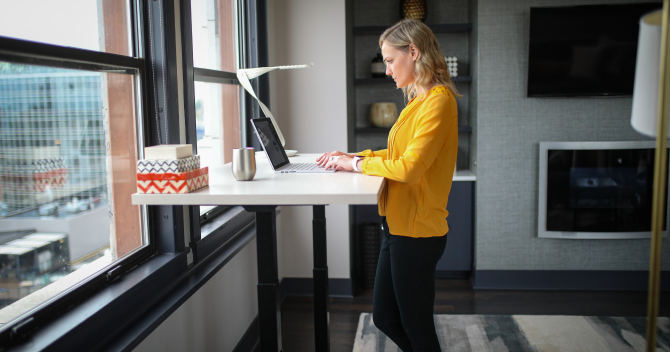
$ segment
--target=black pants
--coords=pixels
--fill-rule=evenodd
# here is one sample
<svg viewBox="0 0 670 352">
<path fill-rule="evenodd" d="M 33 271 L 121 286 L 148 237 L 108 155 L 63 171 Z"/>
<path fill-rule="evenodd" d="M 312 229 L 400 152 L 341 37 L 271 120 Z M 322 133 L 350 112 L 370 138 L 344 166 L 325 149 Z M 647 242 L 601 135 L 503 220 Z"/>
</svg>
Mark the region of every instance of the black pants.
<svg viewBox="0 0 670 352">
<path fill-rule="evenodd" d="M 384 234 L 375 279 L 373 298 L 373 320 L 378 329 L 394 341 L 403 352 L 440 351 L 440 347 L 433 320 L 433 310 L 435 295 L 435 271 L 437 262 L 441 257 L 446 245 L 447 236 L 424 238 L 416 238 L 392 235 L 389 231 L 385 218 L 383 218 Z"/>
</svg>

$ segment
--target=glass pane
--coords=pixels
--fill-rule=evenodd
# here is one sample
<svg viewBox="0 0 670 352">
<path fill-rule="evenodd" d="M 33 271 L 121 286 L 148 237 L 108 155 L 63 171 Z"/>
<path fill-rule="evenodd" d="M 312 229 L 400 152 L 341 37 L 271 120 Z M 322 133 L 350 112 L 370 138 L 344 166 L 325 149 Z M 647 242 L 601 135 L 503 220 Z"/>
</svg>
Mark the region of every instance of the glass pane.
<svg viewBox="0 0 670 352">
<path fill-rule="evenodd" d="M 195 82 L 196 117 L 197 143 L 197 151 L 201 158 L 202 167 L 232 162 L 232 148 L 240 148 L 240 125 L 239 94 L 240 86 L 233 85 L 199 82 Z"/>
<path fill-rule="evenodd" d="M 216 208 L 216 206 L 200 206 L 200 215 L 202 215 Z"/>
<path fill-rule="evenodd" d="M 135 178 L 137 154 L 134 79 L 134 75 L 91 72 L 0 62 L 0 324 L 6 323 L 85 279 L 146 244 L 140 207 L 131 205 L 130 195 L 137 191 Z"/>
<path fill-rule="evenodd" d="M 15 0 L 0 0 L 0 36 L 9 37 L 45 43 L 124 55 L 131 55 L 127 0 Z"/>
<path fill-rule="evenodd" d="M 202 68 L 232 72 L 236 72 L 237 68 L 237 17 L 236 0 L 191 0 L 193 51 L 194 66 Z"/>
</svg>

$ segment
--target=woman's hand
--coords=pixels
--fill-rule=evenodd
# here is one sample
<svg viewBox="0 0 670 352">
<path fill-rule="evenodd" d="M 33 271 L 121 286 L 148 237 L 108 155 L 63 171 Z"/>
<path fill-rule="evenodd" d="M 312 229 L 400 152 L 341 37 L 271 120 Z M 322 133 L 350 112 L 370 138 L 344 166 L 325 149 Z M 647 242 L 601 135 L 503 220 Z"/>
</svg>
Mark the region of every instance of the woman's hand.
<svg viewBox="0 0 670 352">
<path fill-rule="evenodd" d="M 352 163 L 353 157 L 351 157 L 347 154 L 343 154 L 338 156 L 332 156 L 327 159 L 325 166 L 326 169 L 335 169 L 338 171 L 349 171 L 349 172 L 353 171 L 353 167 Z"/>
<path fill-rule="evenodd" d="M 332 152 L 328 152 L 323 154 L 316 159 L 317 165 L 320 166 L 324 166 L 327 164 L 331 157 L 344 156 L 349 156 L 347 157 L 352 158 L 357 154 L 351 154 L 345 153 L 338 151 L 334 151 Z"/>
</svg>

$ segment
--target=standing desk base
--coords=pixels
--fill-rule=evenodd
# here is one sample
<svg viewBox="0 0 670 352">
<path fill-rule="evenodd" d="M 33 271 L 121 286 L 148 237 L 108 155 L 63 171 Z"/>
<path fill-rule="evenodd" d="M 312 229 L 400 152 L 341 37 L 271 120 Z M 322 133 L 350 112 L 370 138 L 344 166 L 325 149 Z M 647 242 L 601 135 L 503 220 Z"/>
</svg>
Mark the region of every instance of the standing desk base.
<svg viewBox="0 0 670 352">
<path fill-rule="evenodd" d="M 281 329 L 281 318 L 279 301 L 277 257 L 276 224 L 276 206 L 244 206 L 246 211 L 256 213 L 256 226 L 258 285 L 257 284 L 260 346 L 261 352 L 282 352 Z"/>
<path fill-rule="evenodd" d="M 276 226 L 276 206 L 244 206 L 246 211 L 256 213 L 257 247 L 258 281 L 257 289 L 258 296 L 260 348 L 262 352 L 282 352 L 281 329 L 281 318 L 279 301 L 277 255 Z M 328 278 L 325 205 L 314 205 L 313 210 L 313 240 L 314 262 L 313 276 L 314 288 L 314 313 L 315 343 L 316 351 L 330 352 L 329 335 L 328 302 L 329 293 Z"/>
<path fill-rule="evenodd" d="M 328 278 L 327 255 L 326 221 L 325 216 L 325 206 L 316 204 L 313 208 L 313 245 L 314 267 L 313 271 L 314 295 L 314 318 L 315 340 L 316 351 L 330 352 L 329 337 L 329 330 L 328 303 L 329 293 Z"/>
</svg>

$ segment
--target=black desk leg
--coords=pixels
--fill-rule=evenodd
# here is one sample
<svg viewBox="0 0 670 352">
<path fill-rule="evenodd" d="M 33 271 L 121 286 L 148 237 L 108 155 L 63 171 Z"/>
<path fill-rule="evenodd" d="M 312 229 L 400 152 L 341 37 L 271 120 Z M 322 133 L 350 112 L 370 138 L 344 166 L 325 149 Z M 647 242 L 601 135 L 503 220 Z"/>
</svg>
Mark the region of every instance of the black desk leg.
<svg viewBox="0 0 670 352">
<path fill-rule="evenodd" d="M 316 351 L 323 351 L 327 352 L 330 350 L 329 337 L 329 327 L 328 304 L 329 293 L 328 278 L 327 255 L 325 206 L 316 204 L 313 208 L 313 245 L 314 267 L 313 272 L 314 294 L 314 315 L 315 341 Z"/>
<path fill-rule="evenodd" d="M 277 249 L 276 232 L 276 206 L 245 206 L 245 210 L 256 213 L 258 282 L 257 288 L 258 296 L 260 347 L 261 352 L 282 352 L 281 329 L 281 320 L 278 291 Z"/>
</svg>

